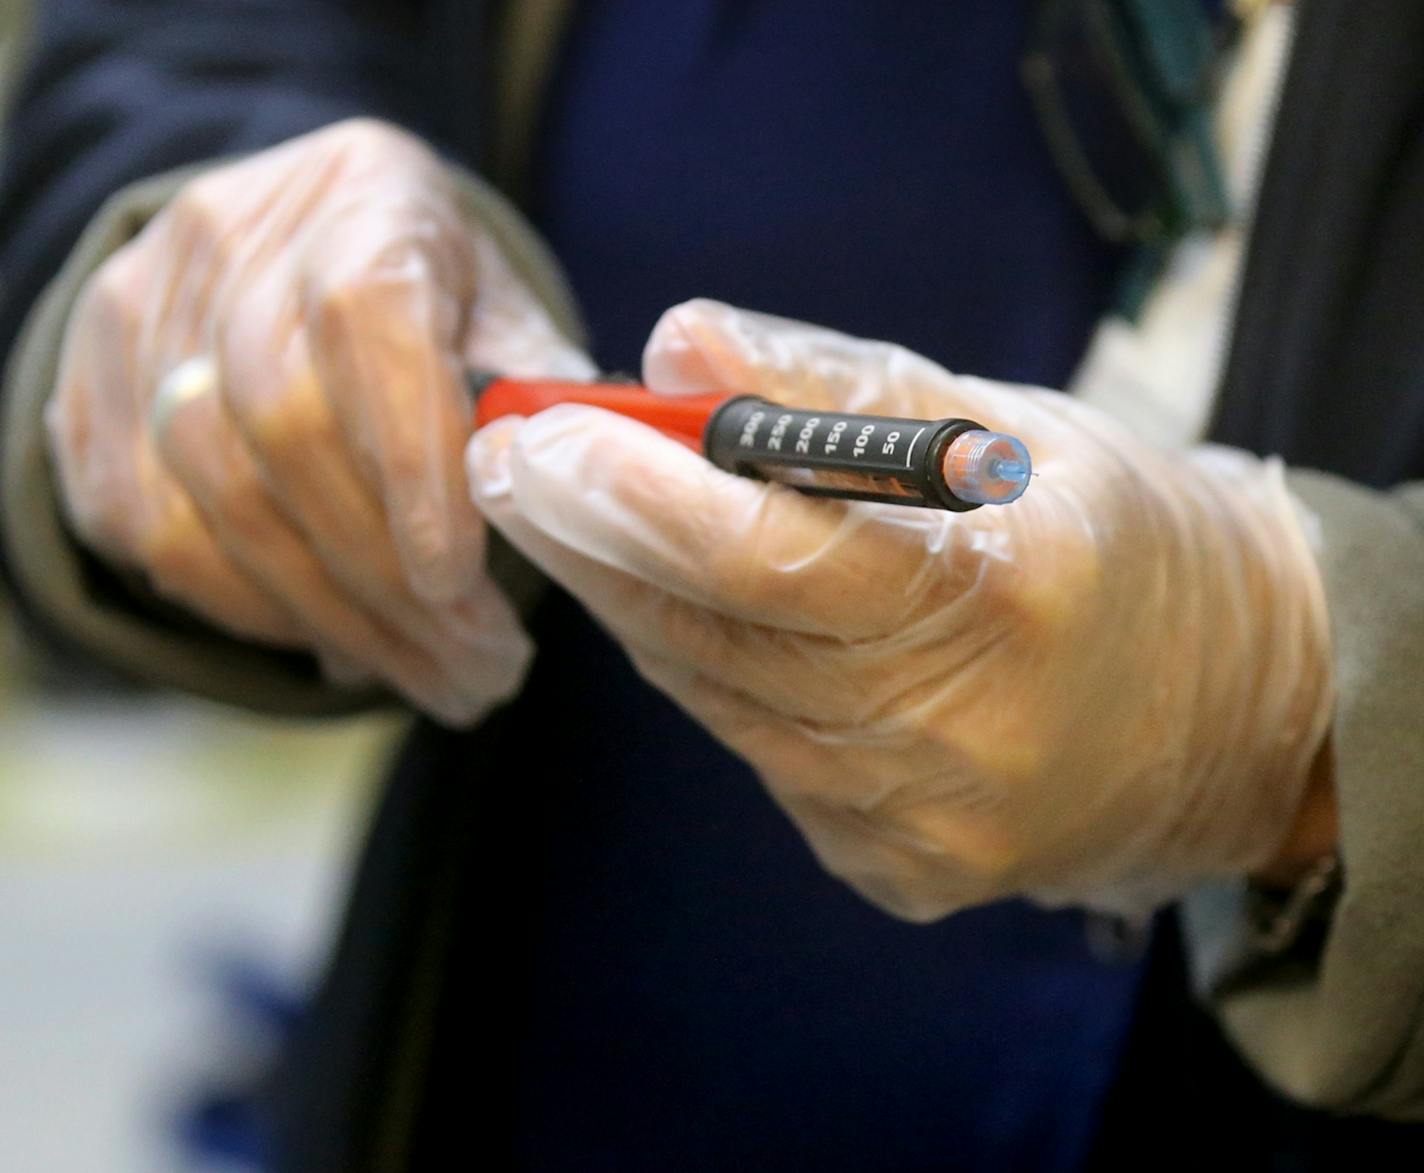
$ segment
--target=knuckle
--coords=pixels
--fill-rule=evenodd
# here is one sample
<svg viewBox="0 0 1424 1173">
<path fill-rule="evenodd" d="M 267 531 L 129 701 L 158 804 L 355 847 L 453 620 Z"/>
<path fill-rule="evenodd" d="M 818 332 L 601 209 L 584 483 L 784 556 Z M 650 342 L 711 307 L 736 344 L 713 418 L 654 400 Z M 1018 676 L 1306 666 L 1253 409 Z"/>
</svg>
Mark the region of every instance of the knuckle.
<svg viewBox="0 0 1424 1173">
<path fill-rule="evenodd" d="M 1038 847 L 1038 829 L 1029 812 L 1039 788 L 1033 784 L 1041 773 L 1040 744 L 1029 730 L 1021 740 L 1014 736 L 1022 731 L 1016 722 L 989 734 L 980 734 L 978 721 L 953 740 L 943 737 L 924 746 L 922 761 L 930 767 L 867 813 L 883 837 L 908 851 L 924 873 L 976 893 L 1001 894 L 1016 890 Z M 1006 741 L 1012 747 L 1006 755 L 1002 747 Z"/>
<path fill-rule="evenodd" d="M 117 254 L 96 270 L 89 280 L 86 300 L 92 303 L 95 310 L 104 311 L 125 305 L 129 294 L 128 267 L 124 264 L 122 254 Z"/>
<path fill-rule="evenodd" d="M 998 694 L 986 690 L 979 673 L 984 649 L 992 649 L 997 640 L 987 632 L 981 645 L 964 650 L 971 666 L 950 668 L 957 677 L 956 688 L 938 707 L 916 714 L 900 731 L 921 747 L 919 761 L 928 780 L 929 792 L 939 796 L 943 806 L 972 810 L 985 826 L 1015 823 L 1006 813 L 1028 801 L 1052 766 L 1051 745 L 1060 735 L 1055 725 L 1042 716 L 1028 678 L 1011 683 L 1022 703 L 998 704 Z M 986 668 L 991 677 L 1003 676 L 997 665 Z"/>
<path fill-rule="evenodd" d="M 441 495 L 430 491 L 431 482 L 444 472 L 425 445 L 416 436 L 394 436 L 380 451 L 380 463 L 383 475 L 390 489 L 401 493 L 409 498 L 407 513 L 412 524 L 432 528 L 448 528 L 447 513 L 435 507 Z"/>
<path fill-rule="evenodd" d="M 170 203 L 135 242 L 141 245 L 158 279 L 167 283 L 187 285 L 191 299 L 196 288 L 206 288 L 205 298 L 213 296 L 212 288 L 218 277 L 229 269 L 242 234 L 233 231 L 242 201 L 248 198 L 243 187 L 236 186 L 227 173 L 221 171 L 192 180 Z M 174 310 L 180 315 L 193 313 L 194 306 L 178 304 Z"/>
<path fill-rule="evenodd" d="M 886 829 L 898 842 L 912 844 L 915 861 L 927 880 L 930 876 L 981 899 L 988 899 L 1018 891 L 1031 856 L 1031 843 L 1013 820 L 992 816 L 976 816 L 957 811 L 928 810 L 887 816 Z"/>
<path fill-rule="evenodd" d="M 215 524 L 233 539 L 249 547 L 260 546 L 269 538 L 269 514 L 264 507 L 265 491 L 256 476 L 255 470 L 249 468 L 235 469 L 230 467 L 223 470 L 206 489 L 204 496 L 207 506 L 214 515 Z"/>
<path fill-rule="evenodd" d="M 897 905 L 882 904 L 886 911 L 900 919 L 912 924 L 927 925 L 945 917 L 951 909 L 946 908 L 937 900 L 931 900 L 912 893 L 903 894 Z"/>
<path fill-rule="evenodd" d="M 715 674 L 726 665 L 733 652 L 740 625 L 716 614 L 684 603 L 675 598 L 654 598 L 645 590 L 629 588 L 625 604 L 631 611 L 627 619 L 638 627 L 650 621 L 663 646 L 673 650 L 678 659 L 698 665 L 701 671 Z"/>
<path fill-rule="evenodd" d="M 189 182 L 172 200 L 165 214 L 170 226 L 180 238 L 190 240 L 215 241 L 221 239 L 225 208 L 229 202 L 230 180 L 225 171 L 219 170 L 199 177 Z"/>
<path fill-rule="evenodd" d="M 368 115 L 362 115 L 344 119 L 332 124 L 319 136 L 332 143 L 353 146 L 382 145 L 409 137 L 390 123 Z"/>
<path fill-rule="evenodd" d="M 131 244 L 115 254 L 90 276 L 81 295 L 78 312 L 73 320 L 66 340 L 70 347 L 97 342 L 102 338 L 107 345 L 112 345 L 120 339 L 132 337 L 138 331 L 142 309 L 140 271 L 142 260 L 139 250 Z"/>
<path fill-rule="evenodd" d="M 826 870 L 874 906 L 899 919 L 918 924 L 928 923 L 943 917 L 952 907 L 940 891 L 942 884 L 926 875 L 918 860 L 901 858 L 897 853 L 887 857 L 880 841 L 883 835 L 868 831 L 869 841 L 860 849 L 845 846 L 833 847 L 823 844 L 817 854 Z"/>
<path fill-rule="evenodd" d="M 142 565 L 143 559 L 139 552 L 131 514 L 117 503 L 114 495 L 106 493 L 95 493 L 72 487 L 65 494 L 66 513 L 74 529 L 85 545 L 124 565 Z"/>
<path fill-rule="evenodd" d="M 793 622 L 797 616 L 812 617 L 824 608 L 824 583 L 815 583 L 815 576 L 796 568 L 782 568 L 753 546 L 732 543 L 726 551 L 717 553 L 707 559 L 709 588 L 716 599 L 730 600 L 740 612 L 752 617 L 763 616 L 774 622 Z"/>
<path fill-rule="evenodd" d="M 389 122 L 368 116 L 358 116 L 336 123 L 320 133 L 320 141 L 328 148 L 358 160 L 403 162 L 409 164 L 425 163 L 434 160 L 433 152 L 416 136 Z"/>
<path fill-rule="evenodd" d="M 764 486 L 748 508 L 738 508 L 737 501 L 715 491 L 700 493 L 697 505 L 687 518 L 691 531 L 690 550 L 699 563 L 712 597 L 733 601 L 742 609 L 753 614 L 794 612 L 810 602 L 806 592 L 806 575 L 785 559 L 777 545 L 785 538 L 773 516 L 778 486 Z M 656 495 L 658 486 L 652 485 L 649 490 Z"/>
<path fill-rule="evenodd" d="M 439 576 L 446 571 L 451 570 L 457 547 L 450 516 L 432 501 L 424 499 L 409 503 L 399 515 L 395 523 L 400 529 L 399 540 L 408 571 L 422 581 Z"/>
<path fill-rule="evenodd" d="M 317 275 L 310 285 L 309 306 L 314 334 L 320 345 L 326 348 L 343 346 L 351 333 L 370 321 L 372 305 L 376 292 L 372 289 L 369 277 L 349 258 L 339 266 Z"/>
<path fill-rule="evenodd" d="M 137 534 L 135 543 L 140 560 L 155 590 L 164 596 L 182 601 L 194 601 L 200 593 L 202 552 L 192 518 L 170 511 L 166 516 Z"/>
<path fill-rule="evenodd" d="M 45 419 L 61 502 L 70 524 L 84 544 L 126 565 L 139 561 L 134 552 L 135 516 L 129 504 L 133 495 L 104 452 L 96 450 L 97 439 L 81 406 L 74 402 L 75 392 L 67 391 L 47 405 Z"/>
<path fill-rule="evenodd" d="M 62 470 L 75 468 L 87 459 L 91 452 L 94 437 L 89 411 L 82 392 L 72 376 L 62 376 L 55 393 L 44 409 L 44 421 L 49 449 Z"/>
<path fill-rule="evenodd" d="M 289 473 L 301 469 L 310 461 L 311 453 L 336 444 L 335 423 L 328 408 L 315 392 L 266 396 L 245 403 L 235 411 L 244 432 L 265 465 L 280 473 Z"/>
<path fill-rule="evenodd" d="M 1015 564 L 995 558 L 987 558 L 980 563 L 975 588 L 980 606 L 1005 625 L 1012 627 L 1023 618 L 1024 588 L 1023 576 Z"/>
<path fill-rule="evenodd" d="M 1066 532 L 1055 538 L 1049 549 L 1040 548 L 1035 557 L 1013 549 L 987 567 L 982 582 L 984 601 L 1022 636 L 1036 644 L 1052 643 L 1071 635 L 1085 616 L 1099 613 L 1103 604 L 1103 570 L 1100 552 L 1093 542 Z M 1037 572 L 1046 553 L 1051 560 L 1052 573 Z"/>
<path fill-rule="evenodd" d="M 1036 590 L 1035 576 L 1026 569 L 1021 559 L 1008 550 L 999 550 L 963 560 L 964 564 L 959 574 L 951 574 L 951 589 L 963 589 L 965 600 L 972 599 L 976 625 L 1000 633 L 1023 632 L 1032 620 Z M 1044 581 L 1052 576 L 1040 576 Z"/>
<path fill-rule="evenodd" d="M 903 884 L 879 875 L 860 873 L 841 877 L 869 902 L 895 918 L 917 925 L 929 924 L 944 917 L 951 909 L 937 893 L 929 893 L 912 884 Z"/>
<path fill-rule="evenodd" d="M 982 835 L 969 840 L 961 850 L 960 865 L 970 888 L 988 897 L 1016 892 L 1022 887 L 1021 878 L 1025 873 L 1029 858 L 1028 845 L 1021 834 L 1008 827 L 1001 826 L 993 833 Z"/>
</svg>

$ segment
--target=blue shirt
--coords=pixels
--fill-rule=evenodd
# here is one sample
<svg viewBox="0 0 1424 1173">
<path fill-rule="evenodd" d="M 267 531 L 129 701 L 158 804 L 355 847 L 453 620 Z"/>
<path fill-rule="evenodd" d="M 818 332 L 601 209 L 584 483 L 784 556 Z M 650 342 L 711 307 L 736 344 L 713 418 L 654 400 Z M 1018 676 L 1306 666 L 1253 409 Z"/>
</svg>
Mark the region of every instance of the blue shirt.
<svg viewBox="0 0 1424 1173">
<path fill-rule="evenodd" d="M 1079 1168 L 1132 1011 L 1138 967 L 1093 960 L 1078 916 L 1009 903 L 914 927 L 876 912 L 823 872 L 748 769 L 634 675 L 621 653 L 567 600 L 556 601 L 538 621 L 542 655 L 523 704 L 560 715 L 558 739 L 539 747 L 539 776 L 553 779 L 538 808 L 536 940 L 523 1034 L 517 1128 L 522 1159 L 534 1170 L 1044 1170 Z M 1070 372 L 1110 294 L 1119 258 L 1093 236 L 1052 167 L 1017 73 L 1030 8 L 1026 0 L 626 0 L 584 4 L 549 105 L 537 173 L 536 216 L 568 270 L 592 326 L 596 358 L 607 368 L 635 371 L 647 332 L 665 306 L 704 295 L 903 343 L 964 372 L 1059 385 Z"/>
</svg>

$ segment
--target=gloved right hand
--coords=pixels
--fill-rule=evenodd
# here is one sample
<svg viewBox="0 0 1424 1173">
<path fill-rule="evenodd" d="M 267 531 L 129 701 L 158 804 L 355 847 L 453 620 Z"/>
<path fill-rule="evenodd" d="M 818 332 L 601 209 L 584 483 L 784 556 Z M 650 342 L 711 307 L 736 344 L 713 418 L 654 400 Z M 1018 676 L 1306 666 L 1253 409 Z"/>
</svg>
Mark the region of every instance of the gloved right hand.
<svg viewBox="0 0 1424 1173">
<path fill-rule="evenodd" d="M 241 637 L 315 653 L 330 676 L 345 682 L 379 679 L 448 723 L 465 723 L 518 687 L 531 652 L 515 614 L 483 569 L 485 530 L 466 493 L 461 458 L 470 423 L 461 371 L 468 363 L 513 374 L 581 377 L 593 373 L 591 363 L 563 337 L 493 243 L 466 215 L 446 168 L 424 144 L 392 126 L 365 120 L 342 123 L 208 173 L 190 182 L 161 214 L 92 276 L 72 316 L 48 420 L 63 502 L 78 537 L 109 560 L 142 573 L 155 590 Z"/>
<path fill-rule="evenodd" d="M 1141 914 L 1208 878 L 1249 875 L 1278 863 L 1313 785 L 1330 783 L 1322 753 L 1334 699 L 1326 596 L 1301 511 L 1275 464 L 1222 448 L 1179 453 L 1146 446 L 1110 418 L 1065 396 L 955 375 L 901 348 L 698 299 L 667 312 L 643 356 L 646 384 L 665 395 L 747 393 L 821 412 L 859 412 L 920 419 L 967 418 L 1023 439 L 1040 475 L 1020 502 L 968 513 L 808 498 L 785 486 L 729 475 L 646 425 L 593 407 L 567 405 L 480 428 L 469 449 L 472 490 L 490 523 L 587 607 L 627 649 L 639 671 L 753 766 L 826 867 L 884 909 L 920 921 L 1011 895 Z"/>
</svg>

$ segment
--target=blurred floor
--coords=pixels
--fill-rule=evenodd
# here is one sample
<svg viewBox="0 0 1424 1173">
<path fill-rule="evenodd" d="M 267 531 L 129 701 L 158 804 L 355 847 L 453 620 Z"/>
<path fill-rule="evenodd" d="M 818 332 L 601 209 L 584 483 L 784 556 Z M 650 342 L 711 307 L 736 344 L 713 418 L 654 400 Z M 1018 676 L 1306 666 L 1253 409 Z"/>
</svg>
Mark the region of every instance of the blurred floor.
<svg viewBox="0 0 1424 1173">
<path fill-rule="evenodd" d="M 132 1173 L 199 1168 L 178 1160 L 173 1120 L 202 1085 L 229 1073 L 246 1045 L 214 982 L 215 956 L 236 953 L 266 966 L 296 990 L 323 949 L 377 762 L 397 727 L 393 719 L 306 726 L 260 721 L 180 699 L 41 704 L 5 682 L 0 666 L 0 1169 L 22 1173 Z"/>
<path fill-rule="evenodd" d="M 0 608 L 0 1172 L 12 1173 L 156 1173 L 203 1168 L 180 1158 L 174 1120 L 203 1088 L 233 1075 L 254 1046 L 213 980 L 219 957 L 239 955 L 260 964 L 297 991 L 323 951 L 376 764 L 398 726 L 392 719 L 307 726 L 271 723 L 176 699 L 41 703 L 20 686 Z M 10 83 L 30 0 L 0 0 L 0 105 Z"/>
</svg>

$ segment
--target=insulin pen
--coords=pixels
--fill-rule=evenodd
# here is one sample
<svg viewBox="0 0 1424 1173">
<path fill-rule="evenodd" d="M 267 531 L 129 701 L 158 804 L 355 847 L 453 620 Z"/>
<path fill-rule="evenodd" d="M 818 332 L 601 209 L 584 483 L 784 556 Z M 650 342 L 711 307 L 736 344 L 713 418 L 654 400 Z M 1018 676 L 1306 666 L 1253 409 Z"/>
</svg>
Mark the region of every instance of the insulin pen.
<svg viewBox="0 0 1424 1173">
<path fill-rule="evenodd" d="M 558 404 L 573 403 L 599 407 L 646 423 L 699 452 L 716 467 L 738 475 L 785 484 L 807 495 L 964 511 L 988 504 L 1007 504 L 1023 494 L 1032 475 L 1030 455 L 1020 440 L 967 419 L 928 420 L 808 410 L 782 405 L 751 395 L 659 396 L 635 384 L 520 380 L 472 371 L 468 375 L 477 428 L 509 414 L 527 416 Z"/>
</svg>

